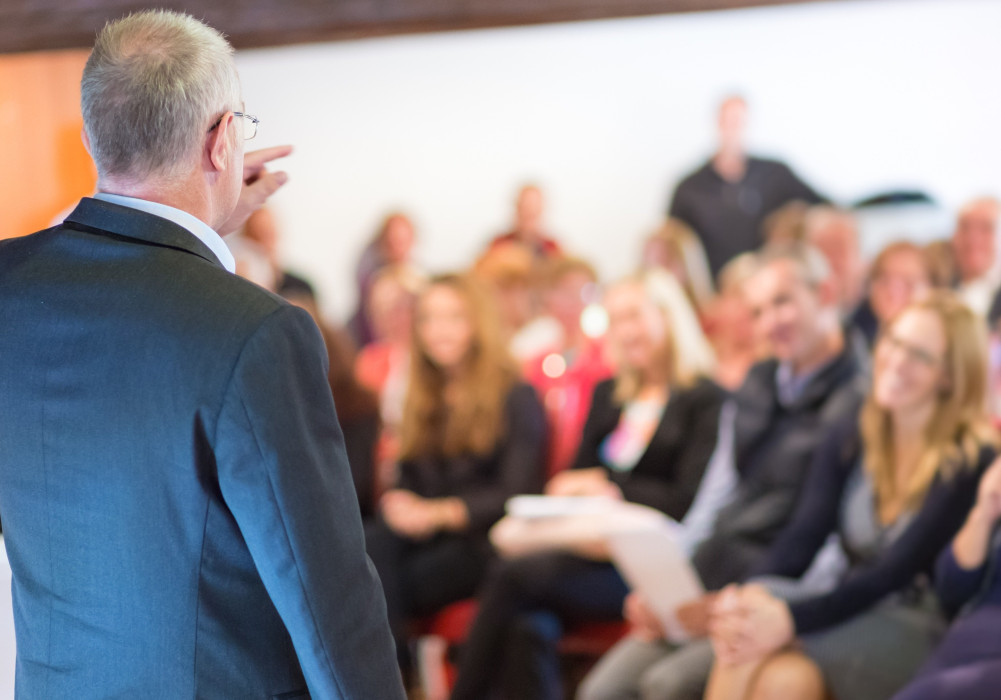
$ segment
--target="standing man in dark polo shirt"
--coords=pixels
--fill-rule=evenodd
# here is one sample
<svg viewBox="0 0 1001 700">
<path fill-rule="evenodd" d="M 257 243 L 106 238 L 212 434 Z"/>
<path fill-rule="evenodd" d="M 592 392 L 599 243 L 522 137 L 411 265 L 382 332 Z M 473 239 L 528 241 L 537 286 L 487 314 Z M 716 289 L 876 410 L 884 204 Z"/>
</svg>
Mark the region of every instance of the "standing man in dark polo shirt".
<svg viewBox="0 0 1001 700">
<path fill-rule="evenodd" d="M 668 214 L 685 222 L 693 228 L 703 243 L 713 275 L 717 275 L 726 262 L 742 253 L 757 249 L 762 244 L 761 225 L 767 215 L 791 201 L 799 199 L 813 205 L 824 200 L 811 187 L 798 178 L 788 166 L 782 162 L 751 157 L 745 151 L 745 130 L 747 118 L 747 104 L 741 96 L 728 96 L 721 104 L 719 110 L 719 148 L 707 163 L 681 181 L 674 192 Z"/>
</svg>

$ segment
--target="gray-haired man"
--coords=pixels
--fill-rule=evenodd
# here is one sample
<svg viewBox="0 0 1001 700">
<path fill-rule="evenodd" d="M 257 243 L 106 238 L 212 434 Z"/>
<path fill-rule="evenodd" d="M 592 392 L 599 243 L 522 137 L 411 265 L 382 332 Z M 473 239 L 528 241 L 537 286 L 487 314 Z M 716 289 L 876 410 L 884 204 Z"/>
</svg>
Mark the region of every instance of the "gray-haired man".
<svg viewBox="0 0 1001 700">
<path fill-rule="evenodd" d="M 257 122 L 245 113 L 230 48 L 220 34 L 190 17 L 167 12 L 144 12 L 110 24 L 99 35 L 81 82 L 86 142 L 98 168 L 98 195 L 82 201 L 62 226 L 0 244 L 0 504 L 11 566 L 18 650 L 17 695 L 26 698 L 317 698 L 394 699 L 403 698 L 380 585 L 366 556 L 357 504 L 329 389 L 323 342 L 308 315 L 232 274 L 232 257 L 221 239 L 284 182 L 284 175 L 266 172 L 265 163 L 290 151 L 285 147 L 244 156 L 244 144 Z"/>
</svg>

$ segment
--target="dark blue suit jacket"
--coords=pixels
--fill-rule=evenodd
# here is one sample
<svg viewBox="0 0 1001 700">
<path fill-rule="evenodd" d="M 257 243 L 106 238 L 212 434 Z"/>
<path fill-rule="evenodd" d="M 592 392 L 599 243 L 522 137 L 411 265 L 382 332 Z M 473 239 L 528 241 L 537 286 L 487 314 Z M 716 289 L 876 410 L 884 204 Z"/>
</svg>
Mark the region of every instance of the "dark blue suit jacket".
<svg viewBox="0 0 1001 700">
<path fill-rule="evenodd" d="M 326 356 L 318 330 L 306 313 L 224 270 L 208 248 L 188 231 L 160 217 L 86 198 L 62 225 L 27 237 L 0 242 L 0 511 L 12 570 L 17 644 L 17 693 L 19 698 L 306 698 L 403 698 L 380 585 L 365 552 L 357 503 L 326 376 Z"/>
</svg>

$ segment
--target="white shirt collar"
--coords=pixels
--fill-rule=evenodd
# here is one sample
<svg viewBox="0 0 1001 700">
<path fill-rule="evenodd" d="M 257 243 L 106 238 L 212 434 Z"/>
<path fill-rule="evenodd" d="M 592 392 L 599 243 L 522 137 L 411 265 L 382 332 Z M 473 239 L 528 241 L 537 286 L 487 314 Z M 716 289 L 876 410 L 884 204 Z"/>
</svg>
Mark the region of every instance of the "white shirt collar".
<svg viewBox="0 0 1001 700">
<path fill-rule="evenodd" d="M 93 198 L 142 211 L 168 220 L 180 226 L 191 233 L 209 248 L 227 271 L 234 274 L 236 268 L 234 256 L 218 233 L 205 223 L 188 212 L 160 203 L 128 196 L 99 192 Z"/>
</svg>

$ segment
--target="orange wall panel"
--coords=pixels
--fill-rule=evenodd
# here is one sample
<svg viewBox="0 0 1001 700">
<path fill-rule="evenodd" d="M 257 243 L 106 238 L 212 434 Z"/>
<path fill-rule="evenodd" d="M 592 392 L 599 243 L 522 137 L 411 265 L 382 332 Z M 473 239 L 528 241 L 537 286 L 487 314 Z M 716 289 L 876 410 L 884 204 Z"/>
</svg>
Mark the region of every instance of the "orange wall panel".
<svg viewBox="0 0 1001 700">
<path fill-rule="evenodd" d="M 47 227 L 54 217 L 69 208 L 81 197 L 94 192 L 96 172 L 80 138 L 82 123 L 79 99 L 79 84 L 88 51 L 60 51 L 0 56 L 0 169 L 0 238 L 22 235 Z"/>
</svg>

